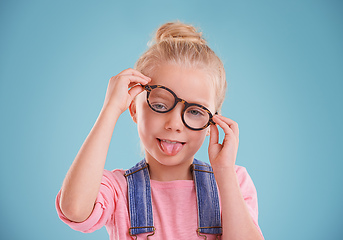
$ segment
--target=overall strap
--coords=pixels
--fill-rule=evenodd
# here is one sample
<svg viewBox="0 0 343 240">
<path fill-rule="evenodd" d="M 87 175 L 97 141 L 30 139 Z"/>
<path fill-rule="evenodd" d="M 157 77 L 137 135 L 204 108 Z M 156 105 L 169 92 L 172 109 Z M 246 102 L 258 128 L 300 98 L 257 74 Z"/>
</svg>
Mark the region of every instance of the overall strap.
<svg viewBox="0 0 343 240">
<path fill-rule="evenodd" d="M 131 227 L 129 230 L 130 235 L 132 236 L 143 233 L 153 232 L 150 236 L 155 233 L 155 229 L 153 225 L 153 219 L 151 193 L 150 179 L 147 162 L 144 159 L 133 167 L 125 172 L 125 176 L 128 184 L 128 193 Z M 210 165 L 201 161 L 194 159 L 192 166 L 193 177 L 194 179 L 196 191 L 198 208 L 198 234 L 212 234 L 221 235 L 221 217 L 219 201 L 218 191 L 212 168 Z"/>
<path fill-rule="evenodd" d="M 133 167 L 125 172 L 125 176 L 127 180 L 128 188 L 128 195 L 130 215 L 131 228 L 129 230 L 129 234 L 132 236 L 143 233 L 153 232 L 152 236 L 155 231 L 153 224 L 152 201 L 151 198 L 151 193 L 150 178 L 148 169 L 148 165 L 144 159 Z"/>
<path fill-rule="evenodd" d="M 215 234 L 219 235 L 222 233 L 221 222 L 221 218 L 219 198 L 217 186 L 213 172 L 212 167 L 208 164 L 204 162 L 194 159 L 192 167 L 197 196 L 198 210 L 198 233 Z"/>
</svg>

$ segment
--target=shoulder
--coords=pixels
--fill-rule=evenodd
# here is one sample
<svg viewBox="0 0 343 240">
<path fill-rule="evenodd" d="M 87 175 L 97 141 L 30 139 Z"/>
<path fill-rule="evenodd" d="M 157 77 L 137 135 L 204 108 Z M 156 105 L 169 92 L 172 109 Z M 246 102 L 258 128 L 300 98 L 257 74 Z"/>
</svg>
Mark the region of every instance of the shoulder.
<svg viewBox="0 0 343 240">
<path fill-rule="evenodd" d="M 125 180 L 125 175 L 124 177 L 125 171 L 126 170 L 120 169 L 108 170 L 105 169 L 103 173 L 104 176 L 108 178 L 115 179 L 121 181 L 121 180 Z"/>
<path fill-rule="evenodd" d="M 99 188 L 102 189 L 107 192 L 106 189 L 110 191 L 110 193 L 116 195 L 114 196 L 122 195 L 126 195 L 127 189 L 127 183 L 124 175 L 125 171 L 121 169 L 109 170 L 104 169 L 101 185 L 103 187 Z"/>
<path fill-rule="evenodd" d="M 238 178 L 245 178 L 250 177 L 246 168 L 242 166 L 236 165 L 235 166 L 235 170 Z"/>
<path fill-rule="evenodd" d="M 247 206 L 251 216 L 254 222 L 261 234 L 261 230 L 258 224 L 258 205 L 257 192 L 254 184 L 246 168 L 241 166 L 235 166 L 236 170 L 236 174 L 240 187 L 242 195 Z"/>
<path fill-rule="evenodd" d="M 122 183 L 126 182 L 125 174 L 125 170 L 121 169 L 108 170 L 104 169 L 103 176 L 106 178 L 111 180 L 112 181 L 116 181 Z"/>
<path fill-rule="evenodd" d="M 242 166 L 235 165 L 236 176 L 243 194 L 251 194 L 255 195 L 256 193 L 256 189 L 254 184 L 246 168 Z"/>
<path fill-rule="evenodd" d="M 237 165 L 235 165 L 235 170 L 237 175 L 243 176 L 248 174 L 247 171 L 247 169 L 245 167 Z"/>
</svg>

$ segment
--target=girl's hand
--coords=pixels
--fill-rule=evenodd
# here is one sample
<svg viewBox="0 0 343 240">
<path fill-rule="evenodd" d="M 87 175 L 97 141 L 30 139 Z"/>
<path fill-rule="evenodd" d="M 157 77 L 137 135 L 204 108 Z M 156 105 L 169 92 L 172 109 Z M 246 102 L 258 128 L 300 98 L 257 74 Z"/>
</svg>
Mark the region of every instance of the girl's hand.
<svg viewBox="0 0 343 240">
<path fill-rule="evenodd" d="M 219 133 L 218 129 L 216 125 L 210 125 L 210 138 L 208 151 L 209 153 L 209 157 L 211 164 L 212 168 L 226 168 L 228 167 L 233 168 L 235 164 L 237 153 L 239 141 L 239 133 L 238 124 L 234 121 L 230 119 L 220 115 L 215 115 L 212 120 L 224 130 L 225 136 L 222 144 L 218 143 L 219 139 Z"/>
<path fill-rule="evenodd" d="M 145 85 L 151 81 L 151 79 L 136 70 L 130 68 L 121 72 L 117 75 L 110 78 L 106 94 L 104 103 L 103 108 L 108 106 L 118 109 L 120 114 L 124 112 L 128 108 L 132 101 L 137 95 L 143 91 L 143 87 L 139 84 Z"/>
</svg>

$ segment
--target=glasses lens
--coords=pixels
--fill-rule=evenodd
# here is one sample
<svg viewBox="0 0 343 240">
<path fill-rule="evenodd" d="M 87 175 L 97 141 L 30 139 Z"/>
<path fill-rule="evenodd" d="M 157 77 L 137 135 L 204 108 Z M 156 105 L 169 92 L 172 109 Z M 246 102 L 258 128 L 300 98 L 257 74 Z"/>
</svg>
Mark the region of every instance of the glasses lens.
<svg viewBox="0 0 343 240">
<path fill-rule="evenodd" d="M 161 112 L 166 112 L 172 108 L 174 106 L 175 102 L 175 98 L 173 94 L 165 89 L 157 87 L 150 92 L 148 100 L 150 106 L 154 111 Z"/>
<path fill-rule="evenodd" d="M 184 112 L 184 120 L 187 125 L 192 128 L 196 129 L 200 129 L 207 125 L 210 119 L 210 116 L 208 112 L 204 109 L 199 106 L 194 105 L 190 105 Z"/>
</svg>

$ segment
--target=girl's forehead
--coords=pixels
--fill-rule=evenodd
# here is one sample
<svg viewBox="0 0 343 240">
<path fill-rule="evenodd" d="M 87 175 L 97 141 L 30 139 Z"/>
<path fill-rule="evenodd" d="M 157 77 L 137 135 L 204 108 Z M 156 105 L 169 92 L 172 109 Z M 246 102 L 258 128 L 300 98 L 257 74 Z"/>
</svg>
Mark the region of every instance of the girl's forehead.
<svg viewBox="0 0 343 240">
<path fill-rule="evenodd" d="M 180 66 L 176 64 L 163 64 L 156 68 L 151 75 L 152 80 L 150 84 L 155 84 L 168 85 L 175 88 L 175 89 L 188 87 L 189 88 L 206 85 L 205 86 L 211 88 L 212 82 L 208 74 L 203 70 L 198 68 L 192 67 L 194 68 Z"/>
<path fill-rule="evenodd" d="M 201 69 L 180 67 L 180 66 L 173 64 L 166 64 L 161 66 L 155 70 L 153 75 L 151 76 L 152 80 L 148 85 L 161 85 L 166 87 L 173 91 L 178 97 L 183 99 L 187 101 L 187 102 L 198 103 L 205 106 L 210 108 L 210 107 L 214 106 L 215 97 L 215 93 L 214 88 L 212 81 L 207 73 Z"/>
</svg>

